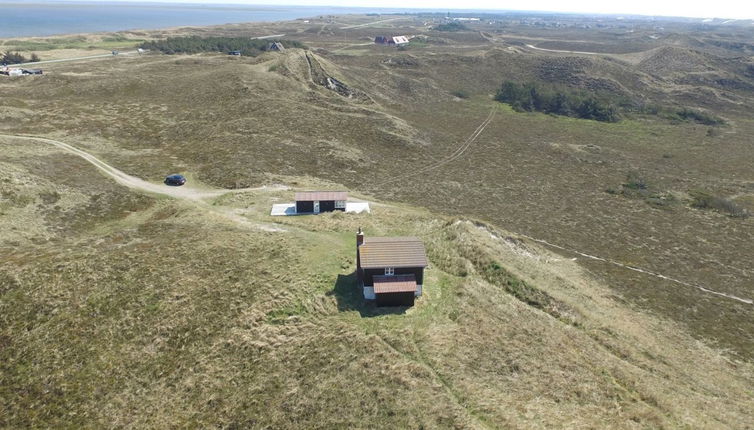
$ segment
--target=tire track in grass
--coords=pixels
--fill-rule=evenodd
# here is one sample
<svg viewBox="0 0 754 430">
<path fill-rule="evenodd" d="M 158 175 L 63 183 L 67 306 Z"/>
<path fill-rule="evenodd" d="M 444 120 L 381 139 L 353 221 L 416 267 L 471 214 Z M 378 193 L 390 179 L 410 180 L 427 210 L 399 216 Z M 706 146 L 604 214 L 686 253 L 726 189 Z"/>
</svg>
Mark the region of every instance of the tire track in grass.
<svg viewBox="0 0 754 430">
<path fill-rule="evenodd" d="M 436 162 L 407 174 L 398 176 L 374 185 L 377 187 L 387 184 L 405 179 L 424 173 L 431 171 L 460 158 L 470 147 L 482 133 L 491 122 L 495 115 L 496 111 L 494 106 L 484 121 L 476 128 L 472 134 L 468 136 L 456 150 L 448 156 Z"/>
<path fill-rule="evenodd" d="M 465 413 L 471 422 L 475 424 L 477 428 L 485 429 L 490 428 L 486 423 L 461 397 L 446 378 L 441 375 L 425 358 L 414 338 L 412 341 L 420 355 L 418 357 L 401 350 L 388 341 L 381 334 L 375 333 L 381 342 L 394 352 L 406 359 L 419 365 L 429 372 L 434 380 L 442 387 L 449 399 Z"/>
<path fill-rule="evenodd" d="M 541 244 L 578 255 L 585 258 L 610 264 L 629 270 L 648 275 L 688 287 L 694 288 L 706 293 L 723 297 L 740 302 L 745 304 L 754 305 L 754 300 L 740 297 L 734 295 L 713 290 L 700 285 L 695 284 L 681 280 L 656 272 L 638 267 L 625 264 L 614 260 L 585 253 L 569 248 L 558 245 L 520 233 L 513 233 L 515 234 Z"/>
</svg>

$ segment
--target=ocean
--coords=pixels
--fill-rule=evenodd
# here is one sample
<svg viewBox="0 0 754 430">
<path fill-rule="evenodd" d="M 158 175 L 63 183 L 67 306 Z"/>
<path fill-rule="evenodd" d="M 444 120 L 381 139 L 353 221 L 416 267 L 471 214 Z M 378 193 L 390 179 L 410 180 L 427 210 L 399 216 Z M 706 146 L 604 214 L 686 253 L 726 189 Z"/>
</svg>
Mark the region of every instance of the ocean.
<svg viewBox="0 0 754 430">
<path fill-rule="evenodd" d="M 326 15 L 362 13 L 381 13 L 396 12 L 394 9 L 333 7 L 321 6 L 276 6 L 254 5 L 213 5 L 164 3 L 74 2 L 4 2 L 0 0 L 0 38 L 22 37 L 144 29 L 155 29 L 182 26 L 199 26 L 247 22 L 277 21 Z"/>
</svg>

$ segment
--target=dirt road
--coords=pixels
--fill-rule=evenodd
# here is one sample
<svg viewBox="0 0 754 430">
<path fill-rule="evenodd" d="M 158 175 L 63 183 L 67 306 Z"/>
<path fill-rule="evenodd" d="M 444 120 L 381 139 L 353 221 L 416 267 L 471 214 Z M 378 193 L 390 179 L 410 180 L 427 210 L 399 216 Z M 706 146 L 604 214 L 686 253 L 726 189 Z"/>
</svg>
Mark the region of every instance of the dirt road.
<svg viewBox="0 0 754 430">
<path fill-rule="evenodd" d="M 363 27 L 375 24 L 382 23 L 399 20 L 405 19 L 407 18 L 390 18 L 392 19 L 379 20 L 361 24 L 353 25 L 342 27 L 342 29 L 351 29 Z"/>
<path fill-rule="evenodd" d="M 265 189 L 270 187 L 249 188 L 229 190 L 225 189 L 201 189 L 192 187 L 188 185 L 177 187 L 168 186 L 163 184 L 149 182 L 127 174 L 113 167 L 90 154 L 61 141 L 41 137 L 21 135 L 8 135 L 0 134 L 0 137 L 23 140 L 41 142 L 55 146 L 65 151 L 81 157 L 96 167 L 106 175 L 110 177 L 120 184 L 129 188 L 151 193 L 164 195 L 179 199 L 198 200 L 217 197 L 224 194 L 252 191 Z"/>
<path fill-rule="evenodd" d="M 539 48 L 535 46 L 530 44 L 526 44 L 525 46 L 532 49 L 549 52 L 562 53 L 576 54 L 591 55 L 608 55 L 610 54 L 600 53 L 580 51 L 556 50 L 547 49 L 543 48 Z"/>
<path fill-rule="evenodd" d="M 100 54 L 88 56 L 66 58 L 51 60 L 47 60 L 17 64 L 8 67 L 25 67 L 43 64 L 55 63 L 95 59 L 107 58 L 116 57 L 111 53 L 104 54 Z M 117 56 L 132 55 L 138 53 L 138 51 L 130 51 L 126 52 L 120 52 Z"/>
</svg>

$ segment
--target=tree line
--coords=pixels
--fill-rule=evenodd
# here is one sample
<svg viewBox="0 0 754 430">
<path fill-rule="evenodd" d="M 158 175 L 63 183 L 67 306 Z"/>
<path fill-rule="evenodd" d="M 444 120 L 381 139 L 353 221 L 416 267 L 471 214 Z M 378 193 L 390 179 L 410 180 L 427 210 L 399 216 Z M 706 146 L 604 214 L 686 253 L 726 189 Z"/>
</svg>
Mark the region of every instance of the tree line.
<svg viewBox="0 0 754 430">
<path fill-rule="evenodd" d="M 532 83 L 519 84 L 511 81 L 504 81 L 495 98 L 498 101 L 509 104 L 516 111 L 538 112 L 608 122 L 616 122 L 620 119 L 617 109 L 609 102 L 590 95 L 548 87 Z"/>
<path fill-rule="evenodd" d="M 632 100 L 624 96 L 612 94 L 591 94 L 581 91 L 576 91 L 557 86 L 532 83 L 521 84 L 505 80 L 496 95 L 495 100 L 509 104 L 515 111 L 537 112 L 607 122 L 618 122 L 623 114 L 633 113 L 657 116 L 676 122 L 692 122 L 712 126 L 719 126 L 726 123 L 723 119 L 702 111 L 690 109 L 685 107 L 666 107 L 644 103 L 640 101 Z"/>
<path fill-rule="evenodd" d="M 7 52 L 0 54 L 0 64 L 10 65 L 31 62 L 36 62 L 40 60 L 36 53 L 32 53 L 28 59 L 18 52 L 5 51 Z"/>
<path fill-rule="evenodd" d="M 256 56 L 268 50 L 271 40 L 259 39 L 254 39 L 243 37 L 210 37 L 186 36 L 184 37 L 170 37 L 166 39 L 145 42 L 140 45 L 140 48 L 152 50 L 157 50 L 167 54 L 192 54 L 204 52 L 223 52 L 240 51 L 243 56 Z M 306 48 L 303 44 L 297 41 L 291 40 L 281 40 L 280 42 L 287 48 Z"/>
</svg>

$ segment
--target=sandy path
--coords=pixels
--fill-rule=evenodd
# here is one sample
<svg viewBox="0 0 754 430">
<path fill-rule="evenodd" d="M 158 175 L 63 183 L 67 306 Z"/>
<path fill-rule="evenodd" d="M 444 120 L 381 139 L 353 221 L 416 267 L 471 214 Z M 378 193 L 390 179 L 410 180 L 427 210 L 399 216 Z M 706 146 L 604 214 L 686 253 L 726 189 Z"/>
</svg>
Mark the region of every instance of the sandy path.
<svg viewBox="0 0 754 430">
<path fill-rule="evenodd" d="M 286 231 L 276 226 L 267 224 L 258 224 L 229 210 L 213 206 L 202 200 L 232 193 L 239 193 L 251 191 L 289 189 L 285 186 L 267 186 L 229 190 L 225 189 L 197 189 L 187 185 L 176 187 L 148 182 L 136 177 L 127 174 L 113 167 L 88 153 L 63 142 L 47 138 L 33 136 L 0 134 L 0 136 L 5 138 L 40 142 L 52 145 L 86 160 L 106 175 L 110 177 L 120 184 L 132 189 L 144 192 L 168 196 L 174 198 L 193 201 L 198 205 L 218 213 L 234 222 L 268 231 Z"/>
<path fill-rule="evenodd" d="M 750 305 L 754 305 L 754 300 L 740 297 L 730 294 L 713 290 L 700 285 L 695 284 L 681 280 L 665 275 L 635 266 L 624 264 L 614 260 L 584 253 L 577 250 L 558 245 L 520 233 L 514 233 L 520 236 L 541 244 L 578 255 L 585 258 L 611 264 L 629 270 L 652 276 L 661 279 L 665 280 L 688 287 L 694 288 L 706 293 L 723 297 Z"/>
<path fill-rule="evenodd" d="M 535 46 L 530 44 L 526 44 L 525 46 L 532 49 L 549 52 L 562 53 L 576 54 L 593 55 L 613 55 L 615 54 L 600 53 L 581 51 L 556 50 L 547 49 L 543 48 L 539 48 Z"/>
<path fill-rule="evenodd" d="M 151 193 L 164 195 L 180 199 L 197 200 L 216 197 L 228 193 L 249 191 L 263 189 L 263 188 L 254 188 L 230 190 L 217 189 L 215 190 L 206 190 L 194 188 L 187 185 L 176 187 L 169 186 L 162 184 L 155 184 L 127 174 L 111 166 L 92 155 L 63 142 L 51 139 L 31 136 L 9 135 L 0 134 L 1 137 L 46 143 L 55 146 L 84 159 L 92 164 L 105 174 L 126 187 Z"/>
<path fill-rule="evenodd" d="M 363 27 L 375 24 L 393 21 L 405 19 L 407 18 L 402 18 L 398 17 L 400 18 L 394 18 L 382 20 L 374 21 L 366 23 L 342 27 L 342 29 L 350 29 Z"/>
<path fill-rule="evenodd" d="M 11 65 L 8 67 L 25 67 L 37 65 L 41 64 L 56 63 L 74 61 L 93 59 L 110 58 L 117 57 L 111 53 L 107 53 L 105 54 L 101 54 L 86 56 L 66 58 L 33 62 L 24 63 Z M 131 51 L 127 52 L 120 52 L 118 56 L 132 55 L 137 53 L 139 51 Z"/>
</svg>

